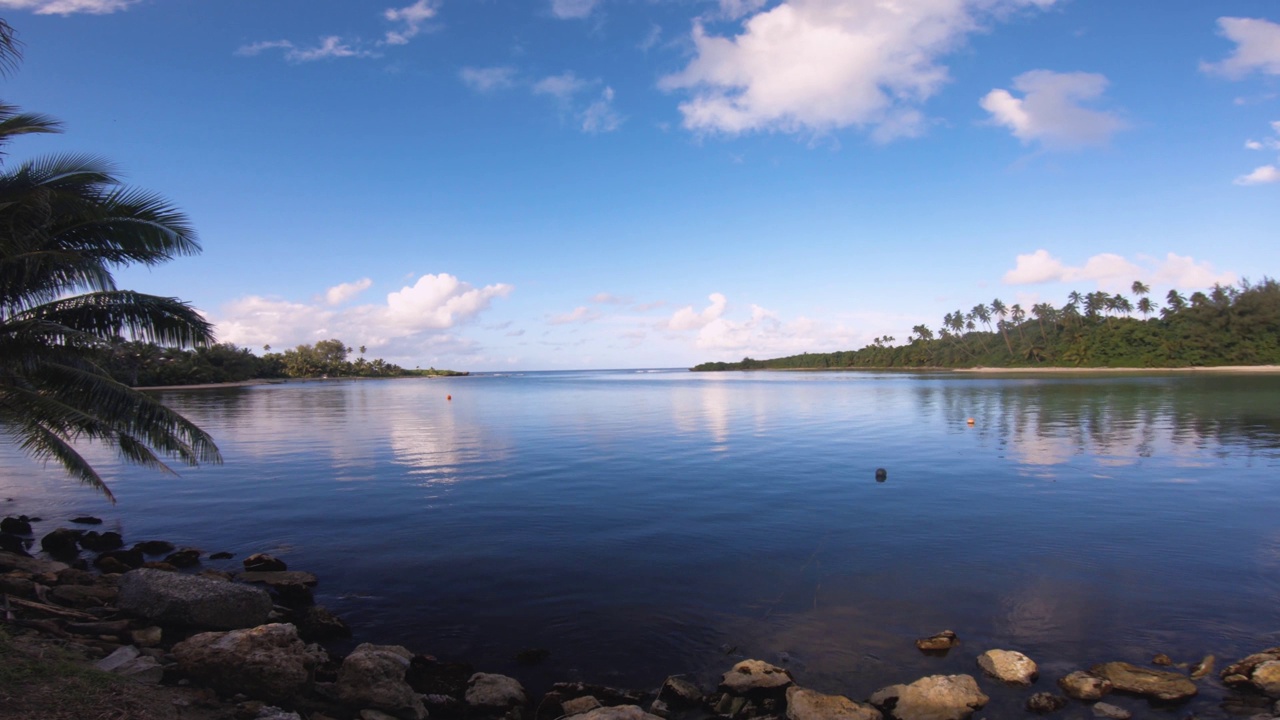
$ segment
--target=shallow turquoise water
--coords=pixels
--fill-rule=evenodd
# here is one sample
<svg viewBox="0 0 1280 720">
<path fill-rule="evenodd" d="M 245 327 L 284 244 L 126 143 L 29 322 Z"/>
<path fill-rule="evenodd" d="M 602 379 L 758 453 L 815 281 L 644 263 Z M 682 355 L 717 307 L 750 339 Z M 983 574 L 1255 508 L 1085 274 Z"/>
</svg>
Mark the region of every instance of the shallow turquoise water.
<svg viewBox="0 0 1280 720">
<path fill-rule="evenodd" d="M 166 394 L 162 397 L 215 434 L 227 463 L 170 476 L 108 465 L 118 507 L 5 449 L 0 459 L 0 513 L 42 515 L 46 531 L 81 513 L 101 515 L 132 540 L 163 538 L 213 551 L 270 551 L 321 576 L 320 600 L 352 623 L 359 639 L 392 642 L 539 683 L 570 677 L 644 687 L 681 671 L 709 680 L 741 655 L 788 663 L 805 685 L 862 698 L 882 685 L 937 672 L 976 672 L 972 658 L 991 646 L 1021 650 L 1039 661 L 1046 678 L 1107 659 L 1142 662 L 1158 651 L 1192 663 L 1207 651 L 1228 658 L 1280 643 L 1280 377 L 1186 375 L 1013 377 L 856 373 L 788 374 L 619 371 L 509 375 L 426 380 L 334 381 Z M 911 640 L 946 628 L 959 632 L 965 645 L 946 659 L 922 657 Z M 544 666 L 515 667 L 513 653 L 529 646 L 552 651 Z M 986 688 L 999 704 L 1020 703 L 1025 693 Z M 887 468 L 888 482 L 874 482 L 877 467 Z"/>
</svg>

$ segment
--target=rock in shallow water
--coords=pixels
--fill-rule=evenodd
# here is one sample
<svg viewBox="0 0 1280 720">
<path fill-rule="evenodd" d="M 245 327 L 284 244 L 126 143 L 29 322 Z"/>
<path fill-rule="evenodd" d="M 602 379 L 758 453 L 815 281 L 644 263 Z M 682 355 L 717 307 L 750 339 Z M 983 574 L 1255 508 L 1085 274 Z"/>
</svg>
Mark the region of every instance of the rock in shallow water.
<svg viewBox="0 0 1280 720">
<path fill-rule="evenodd" d="M 119 608 L 160 624 L 228 629 L 251 627 L 264 624 L 273 608 L 270 597 L 263 589 L 200 577 L 147 569 L 129 571 L 121 577 L 119 585 Z"/>
<path fill-rule="evenodd" d="M 786 720 L 882 720 L 882 714 L 873 706 L 856 702 L 839 695 L 827 695 L 793 685 L 787 689 L 786 697 L 787 701 Z"/>
<path fill-rule="evenodd" d="M 720 686 L 722 690 L 732 694 L 741 696 L 750 694 L 773 693 L 781 694 L 784 689 L 793 684 L 793 679 L 789 671 L 759 660 L 745 660 L 734 665 L 732 669 L 724 674 Z"/>
<path fill-rule="evenodd" d="M 492 711 L 501 711 L 524 706 L 527 702 L 527 695 L 522 685 L 516 679 L 501 675 L 486 673 L 476 673 L 469 679 L 465 697 L 466 702 L 474 708 Z"/>
<path fill-rule="evenodd" d="M 1113 662 L 1094 666 L 1089 672 L 1110 681 L 1115 690 L 1137 694 L 1152 699 L 1169 702 L 1182 700 L 1196 695 L 1198 690 L 1193 682 L 1185 676 L 1174 672 L 1162 671 L 1139 667 L 1125 662 Z"/>
<path fill-rule="evenodd" d="M 1057 711 L 1066 706 L 1069 702 L 1067 698 L 1048 692 L 1041 692 L 1033 695 L 1029 698 L 1026 704 L 1026 709 L 1031 712 L 1039 714 L 1045 714 Z"/>
<path fill-rule="evenodd" d="M 413 654 L 402 646 L 375 645 L 367 643 L 359 646 L 344 659 L 338 675 L 337 688 L 338 695 L 343 703 L 356 708 L 372 708 L 406 720 L 423 720 L 428 715 L 421 699 L 405 679 Z"/>
<path fill-rule="evenodd" d="M 1132 713 L 1127 710 L 1111 704 L 1101 702 L 1093 705 L 1092 712 L 1095 717 L 1106 718 L 1110 720 L 1130 720 Z"/>
<path fill-rule="evenodd" d="M 996 649 L 987 651 L 977 658 L 977 662 L 981 669 L 987 674 L 1007 683 L 1022 685 L 1030 685 L 1038 676 L 1038 668 L 1035 662 L 1020 652 Z"/>
<path fill-rule="evenodd" d="M 285 562 L 265 553 L 257 553 L 249 556 L 242 561 L 245 571 L 252 572 L 266 572 L 283 571 L 287 570 L 287 566 Z"/>
<path fill-rule="evenodd" d="M 930 637 L 918 639 L 915 642 L 917 648 L 926 653 L 945 653 L 959 644 L 959 640 L 956 633 L 950 630 L 945 630 Z"/>
<path fill-rule="evenodd" d="M 947 676 L 938 675 L 922 678 L 908 685 L 894 685 L 881 689 L 871 696 L 870 702 L 880 708 L 890 717 L 900 720 L 966 720 L 978 709 L 986 705 L 990 698 L 979 690 L 976 680 L 970 675 L 957 675 Z"/>
</svg>

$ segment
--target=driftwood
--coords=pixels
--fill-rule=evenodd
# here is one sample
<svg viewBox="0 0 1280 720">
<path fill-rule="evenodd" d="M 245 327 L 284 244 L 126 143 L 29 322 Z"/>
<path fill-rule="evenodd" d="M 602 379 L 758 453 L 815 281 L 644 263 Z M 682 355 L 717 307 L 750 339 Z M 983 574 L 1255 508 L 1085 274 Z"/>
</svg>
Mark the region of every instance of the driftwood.
<svg viewBox="0 0 1280 720">
<path fill-rule="evenodd" d="M 5 602 L 10 603 L 18 607 L 26 608 L 61 617 L 89 621 L 99 621 L 97 617 L 89 614 L 43 603 L 26 600 L 6 595 Z"/>
</svg>

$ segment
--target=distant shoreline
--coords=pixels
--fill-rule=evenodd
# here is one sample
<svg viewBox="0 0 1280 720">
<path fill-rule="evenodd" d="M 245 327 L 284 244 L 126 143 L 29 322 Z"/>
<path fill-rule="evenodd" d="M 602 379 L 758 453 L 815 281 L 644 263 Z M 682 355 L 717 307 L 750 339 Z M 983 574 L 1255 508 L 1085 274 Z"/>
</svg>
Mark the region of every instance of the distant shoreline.
<svg viewBox="0 0 1280 720">
<path fill-rule="evenodd" d="M 1132 368 L 1088 367 L 1078 368 L 1056 367 L 1039 368 L 1031 367 L 1019 367 L 1007 368 L 995 367 L 955 368 L 952 372 L 990 374 L 1017 373 L 1021 374 L 1034 373 L 1137 373 L 1145 374 L 1156 373 L 1198 373 L 1221 374 L 1280 374 L 1280 365 L 1258 365 L 1244 366 L 1236 365 L 1234 366 L 1204 366 L 1165 368 Z"/>
<path fill-rule="evenodd" d="M 266 385 L 274 385 L 307 382 L 328 382 L 420 378 L 430 378 L 435 376 L 421 375 L 411 375 L 407 376 L 381 377 L 346 376 L 322 378 L 287 378 L 255 379 L 240 381 L 183 385 L 151 386 L 139 386 L 132 389 L 140 391 L 207 390 L 237 388 Z"/>
<path fill-rule="evenodd" d="M 1205 366 L 1161 368 L 1151 367 L 1118 368 L 1114 367 L 984 367 L 960 368 L 930 367 L 839 367 L 817 368 L 761 368 L 708 371 L 699 372 L 868 372 L 923 373 L 1013 374 L 1164 374 L 1169 373 L 1242 374 L 1280 374 L 1280 365 L 1235 365 L 1231 366 Z"/>
</svg>

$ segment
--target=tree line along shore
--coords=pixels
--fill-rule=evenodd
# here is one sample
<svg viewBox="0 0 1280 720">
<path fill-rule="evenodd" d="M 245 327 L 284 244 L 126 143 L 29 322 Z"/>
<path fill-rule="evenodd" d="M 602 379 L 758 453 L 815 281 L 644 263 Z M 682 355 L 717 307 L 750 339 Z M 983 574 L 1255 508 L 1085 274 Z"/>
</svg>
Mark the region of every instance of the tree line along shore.
<svg viewBox="0 0 1280 720">
<path fill-rule="evenodd" d="M 1168 292 L 1163 305 L 1151 299 L 1149 286 L 1134 281 L 1130 297 L 1122 294 L 1072 292 L 1062 307 L 1037 302 L 1029 311 L 1018 304 L 1007 306 L 999 300 L 946 314 L 937 333 L 925 324 L 916 325 L 904 345 L 891 336 L 880 337 L 859 350 L 803 354 L 765 360 L 746 358 L 739 362 L 706 362 L 691 368 L 695 371 L 776 369 L 1077 368 L 1177 368 L 1280 365 L 1280 284 L 1268 277 L 1255 284 L 1245 279 L 1234 285 L 1216 285 L 1209 291 L 1184 295 L 1175 289 Z"/>
<path fill-rule="evenodd" d="M 220 343 L 194 348 L 165 347 L 154 343 L 119 339 L 99 350 L 98 364 L 112 379 L 133 387 L 187 386 L 239 383 L 256 380 L 355 377 L 373 378 L 394 377 L 465 376 L 467 372 L 429 368 L 407 369 L 379 358 L 366 359 L 367 347 L 351 348 L 339 339 L 321 340 L 312 345 L 302 345 L 279 352 L 271 352 L 271 345 L 264 346 L 264 354 L 256 355 L 246 348 L 229 343 Z M 354 360 L 348 358 L 355 352 L 359 352 Z"/>
</svg>

